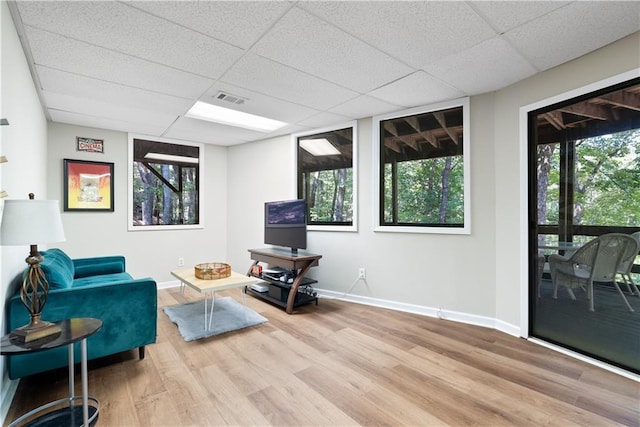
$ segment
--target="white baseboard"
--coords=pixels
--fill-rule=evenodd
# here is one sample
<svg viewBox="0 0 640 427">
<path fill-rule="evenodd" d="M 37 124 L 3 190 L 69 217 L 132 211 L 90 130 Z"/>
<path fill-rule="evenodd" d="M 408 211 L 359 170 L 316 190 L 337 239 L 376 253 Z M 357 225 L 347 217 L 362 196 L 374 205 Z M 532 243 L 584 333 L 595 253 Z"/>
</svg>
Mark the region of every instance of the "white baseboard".
<svg viewBox="0 0 640 427">
<path fill-rule="evenodd" d="M 515 337 L 523 337 L 521 328 L 517 326 L 511 324 L 495 318 L 495 323 L 494 328 L 497 330 Z"/>
<path fill-rule="evenodd" d="M 495 329 L 510 335 L 520 336 L 520 328 L 503 321 L 489 317 L 443 309 L 374 298 L 325 290 L 314 288 L 320 298 L 325 298 L 336 299 L 373 306 L 406 312 L 418 314 L 441 319 Z"/>
<path fill-rule="evenodd" d="M 157 282 L 157 289 L 166 289 L 180 286 L 180 281 L 178 280 L 174 280 L 170 281 L 162 282 Z"/>
</svg>

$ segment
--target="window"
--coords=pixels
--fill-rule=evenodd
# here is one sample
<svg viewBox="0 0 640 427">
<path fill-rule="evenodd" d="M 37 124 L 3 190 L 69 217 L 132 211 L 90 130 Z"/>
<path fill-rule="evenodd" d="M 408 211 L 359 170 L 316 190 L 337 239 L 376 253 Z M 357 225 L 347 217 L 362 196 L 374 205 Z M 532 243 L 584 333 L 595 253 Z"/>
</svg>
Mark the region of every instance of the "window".
<svg viewBox="0 0 640 427">
<path fill-rule="evenodd" d="M 357 127 L 355 121 L 350 124 L 340 127 L 293 135 L 293 141 L 296 152 L 297 166 L 297 197 L 307 200 L 308 216 L 308 228 L 312 230 L 357 230 L 356 217 L 356 184 L 357 170 L 356 153 Z"/>
<path fill-rule="evenodd" d="M 129 135 L 129 154 L 130 158 L 129 183 L 130 198 L 129 209 L 129 230 L 167 229 L 178 228 L 197 228 L 202 226 L 200 207 L 200 175 L 203 167 L 202 156 L 203 147 L 199 144 L 189 144 L 156 138 L 133 136 Z"/>
<path fill-rule="evenodd" d="M 378 205 L 375 222 L 379 231 L 425 232 L 460 234 L 470 234 L 469 175 L 468 98 L 452 102 L 412 109 L 390 115 L 374 117 L 373 130 L 377 156 L 375 164 Z"/>
</svg>

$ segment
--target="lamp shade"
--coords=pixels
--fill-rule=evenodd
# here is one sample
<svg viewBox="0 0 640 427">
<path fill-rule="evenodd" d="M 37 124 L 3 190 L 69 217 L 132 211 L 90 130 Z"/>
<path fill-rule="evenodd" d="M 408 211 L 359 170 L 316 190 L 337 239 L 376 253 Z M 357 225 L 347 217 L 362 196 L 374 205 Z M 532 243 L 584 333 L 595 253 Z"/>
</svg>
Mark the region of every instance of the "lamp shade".
<svg viewBox="0 0 640 427">
<path fill-rule="evenodd" d="M 65 239 L 59 208 L 58 200 L 33 200 L 5 200 L 0 231 L 0 245 L 33 245 L 64 241 Z"/>
</svg>

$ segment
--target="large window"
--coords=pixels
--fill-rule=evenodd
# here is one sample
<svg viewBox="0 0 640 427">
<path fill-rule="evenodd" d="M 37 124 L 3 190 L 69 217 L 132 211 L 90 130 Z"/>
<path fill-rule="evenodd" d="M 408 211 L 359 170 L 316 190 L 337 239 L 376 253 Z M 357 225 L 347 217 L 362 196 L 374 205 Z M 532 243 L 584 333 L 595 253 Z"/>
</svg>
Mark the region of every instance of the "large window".
<svg viewBox="0 0 640 427">
<path fill-rule="evenodd" d="M 130 179 L 129 230 L 185 228 L 201 227 L 200 202 L 200 175 L 202 168 L 202 147 L 198 144 L 188 144 L 151 138 L 129 136 L 130 163 L 129 178 Z"/>
<path fill-rule="evenodd" d="M 293 141 L 296 152 L 297 164 L 297 189 L 298 197 L 306 199 L 308 210 L 308 225 L 310 229 L 356 230 L 356 179 L 357 175 L 356 156 L 356 122 L 341 127 L 321 130 L 293 135 Z"/>
<path fill-rule="evenodd" d="M 420 108 L 374 118 L 374 139 L 377 144 L 377 183 L 379 207 L 376 220 L 379 230 L 420 232 L 433 232 L 465 234 L 470 232 L 469 199 L 468 99 L 455 102 Z"/>
</svg>

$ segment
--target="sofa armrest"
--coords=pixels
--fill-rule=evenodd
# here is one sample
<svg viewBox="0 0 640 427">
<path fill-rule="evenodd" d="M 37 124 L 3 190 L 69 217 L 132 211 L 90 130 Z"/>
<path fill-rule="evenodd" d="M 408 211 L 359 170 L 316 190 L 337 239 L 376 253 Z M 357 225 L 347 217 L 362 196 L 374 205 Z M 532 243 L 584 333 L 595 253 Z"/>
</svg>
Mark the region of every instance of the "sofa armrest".
<svg viewBox="0 0 640 427">
<path fill-rule="evenodd" d="M 73 259 L 74 269 L 74 279 L 77 278 L 100 275 L 126 272 L 126 262 L 124 256 L 105 256 L 103 257 L 81 258 Z"/>
</svg>

